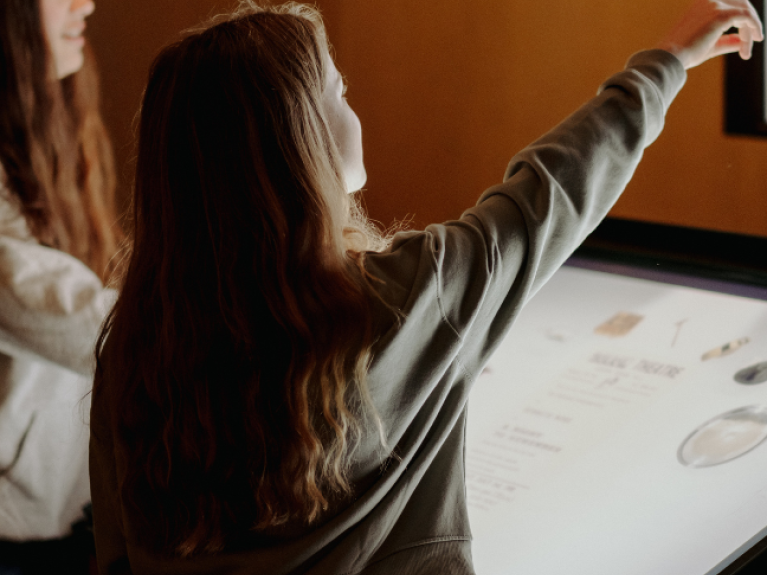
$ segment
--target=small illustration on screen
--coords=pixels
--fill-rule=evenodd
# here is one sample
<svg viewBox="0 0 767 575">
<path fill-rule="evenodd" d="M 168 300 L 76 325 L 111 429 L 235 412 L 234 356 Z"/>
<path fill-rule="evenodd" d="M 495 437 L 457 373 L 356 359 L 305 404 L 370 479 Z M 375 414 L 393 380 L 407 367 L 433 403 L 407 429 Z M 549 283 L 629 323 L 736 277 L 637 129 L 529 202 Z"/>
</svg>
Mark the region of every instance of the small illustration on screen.
<svg viewBox="0 0 767 575">
<path fill-rule="evenodd" d="M 728 462 L 747 453 L 755 448 L 767 438 L 767 406 L 762 405 L 741 408 L 727 412 L 703 424 L 684 440 L 678 451 L 678 458 L 682 464 L 692 467 L 708 467 Z"/>
<path fill-rule="evenodd" d="M 716 358 L 727 356 L 735 352 L 743 346 L 749 343 L 750 339 L 747 337 L 743 337 L 712 349 L 703 354 L 701 358 L 702 361 L 707 361 Z"/>
<path fill-rule="evenodd" d="M 619 312 L 604 323 L 595 328 L 595 333 L 611 337 L 621 337 L 627 335 L 635 326 L 641 322 L 644 316 L 626 312 Z"/>
<path fill-rule="evenodd" d="M 751 385 L 767 382 L 767 362 L 761 362 L 743 369 L 737 372 L 734 377 L 735 381 L 742 384 Z"/>
</svg>

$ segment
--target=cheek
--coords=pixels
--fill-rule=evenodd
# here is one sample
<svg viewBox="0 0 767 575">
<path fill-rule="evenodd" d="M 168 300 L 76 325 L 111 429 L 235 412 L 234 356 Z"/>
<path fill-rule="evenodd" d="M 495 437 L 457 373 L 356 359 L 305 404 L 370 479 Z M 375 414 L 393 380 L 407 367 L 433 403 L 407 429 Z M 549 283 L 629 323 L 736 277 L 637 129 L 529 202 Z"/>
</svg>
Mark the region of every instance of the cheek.
<svg viewBox="0 0 767 575">
<path fill-rule="evenodd" d="M 361 125 L 360 121 L 356 114 L 348 107 L 345 111 L 343 119 L 343 141 L 344 153 L 348 156 L 351 161 L 356 161 L 361 156 L 362 148 Z"/>
<path fill-rule="evenodd" d="M 361 151 L 362 145 L 362 129 L 360 120 L 356 113 L 353 113 L 353 121 L 355 137 L 358 146 Z"/>
<path fill-rule="evenodd" d="M 40 0 L 40 13 L 43 29 L 49 43 L 53 43 L 61 34 L 63 34 L 68 14 L 68 3 L 61 0 Z"/>
<path fill-rule="evenodd" d="M 339 100 L 327 102 L 325 108 L 331 133 L 338 149 L 347 176 L 351 174 L 363 171 L 362 159 L 361 125 L 357 116 L 347 103 L 339 99 Z"/>
<path fill-rule="evenodd" d="M 70 23 L 70 14 L 71 0 L 40 0 L 40 8 L 41 24 L 53 61 L 56 76 L 60 79 L 78 71 L 83 65 L 82 41 L 68 39 L 64 37 L 67 27 Z"/>
<path fill-rule="evenodd" d="M 349 153 L 347 159 L 347 192 L 355 192 L 361 189 L 365 184 L 367 180 L 367 173 L 365 168 L 363 156 L 361 124 L 359 118 L 350 110 L 351 115 L 349 123 Z"/>
</svg>

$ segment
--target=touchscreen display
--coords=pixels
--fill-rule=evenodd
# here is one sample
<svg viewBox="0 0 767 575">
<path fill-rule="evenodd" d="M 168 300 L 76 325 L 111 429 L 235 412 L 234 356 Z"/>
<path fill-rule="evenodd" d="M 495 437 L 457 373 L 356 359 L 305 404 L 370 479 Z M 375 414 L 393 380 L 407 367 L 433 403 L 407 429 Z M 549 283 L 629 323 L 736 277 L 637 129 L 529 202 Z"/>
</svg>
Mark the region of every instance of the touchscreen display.
<svg viewBox="0 0 767 575">
<path fill-rule="evenodd" d="M 530 301 L 476 383 L 469 402 L 466 475 L 475 567 L 483 575 L 549 575 L 556 573 L 599 575 L 702 575 L 719 573 L 767 533 L 767 301 L 681 285 L 678 276 L 669 283 L 568 266 L 563 267 Z"/>
</svg>

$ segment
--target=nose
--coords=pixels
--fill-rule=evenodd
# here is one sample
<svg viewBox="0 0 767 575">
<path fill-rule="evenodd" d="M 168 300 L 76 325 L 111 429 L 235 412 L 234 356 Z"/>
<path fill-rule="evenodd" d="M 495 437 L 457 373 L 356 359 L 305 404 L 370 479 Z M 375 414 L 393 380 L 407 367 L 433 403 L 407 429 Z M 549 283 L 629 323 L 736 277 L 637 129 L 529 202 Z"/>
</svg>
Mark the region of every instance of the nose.
<svg viewBox="0 0 767 575">
<path fill-rule="evenodd" d="M 94 12 L 95 8 L 95 4 L 94 0 L 72 0 L 70 12 L 80 17 L 85 18 L 89 16 Z"/>
</svg>

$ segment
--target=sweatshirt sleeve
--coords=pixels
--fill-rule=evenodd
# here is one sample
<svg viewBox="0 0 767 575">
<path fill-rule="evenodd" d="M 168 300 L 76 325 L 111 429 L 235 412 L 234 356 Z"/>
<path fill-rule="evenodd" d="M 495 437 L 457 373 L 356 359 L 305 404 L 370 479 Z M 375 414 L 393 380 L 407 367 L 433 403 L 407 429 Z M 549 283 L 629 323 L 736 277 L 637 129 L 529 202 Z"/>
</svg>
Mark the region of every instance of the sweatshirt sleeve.
<svg viewBox="0 0 767 575">
<path fill-rule="evenodd" d="M 524 220 L 524 233 L 528 239 L 523 270 L 531 295 L 539 288 L 601 221 L 626 187 L 642 157 L 644 150 L 661 134 L 667 109 L 685 82 L 686 74 L 680 62 L 668 52 L 655 50 L 637 54 L 630 59 L 625 70 L 608 79 L 599 89 L 598 96 L 551 131 L 516 155 L 510 163 L 503 184 L 483 194 L 476 209 L 467 211 L 464 217 L 480 227 L 497 204 L 512 201 Z M 502 230 L 494 229 L 492 235 L 502 236 Z M 487 243 L 495 243 L 491 236 Z"/>
<path fill-rule="evenodd" d="M 41 245 L 30 233 L 23 216 L 8 196 L 8 192 L 0 183 L 0 352 L 13 357 L 28 357 L 35 360 L 42 360 L 86 376 L 92 376 L 94 365 L 93 352 L 100 327 L 116 298 L 116 291 L 104 287 L 100 279 L 80 260 L 62 251 Z"/>
<path fill-rule="evenodd" d="M 79 260 L 63 252 L 33 243 L 6 236 L 0 236 L 0 351 L 12 356 L 30 356 L 50 362 L 86 376 L 92 376 L 94 366 L 93 351 L 101 324 L 116 298 L 114 290 L 104 288 L 99 278 Z"/>
<path fill-rule="evenodd" d="M 407 314 L 416 298 L 427 292 L 436 297 L 444 320 L 460 340 L 470 340 L 480 345 L 473 368 L 477 368 L 508 328 L 518 310 L 551 276 L 605 216 L 632 177 L 646 147 L 656 139 L 663 128 L 666 111 L 687 77 L 683 66 L 673 55 L 659 49 L 634 54 L 623 71 L 611 77 L 599 88 L 598 95 L 549 132 L 512 158 L 503 182 L 483 193 L 476 206 L 466 211 L 458 221 L 428 227 L 423 234 L 403 234 L 396 239 L 389 255 L 398 262 L 385 257 L 376 266 L 385 272 L 399 266 L 407 278 L 395 276 L 393 284 L 407 287 L 408 296 L 395 303 Z"/>
</svg>

